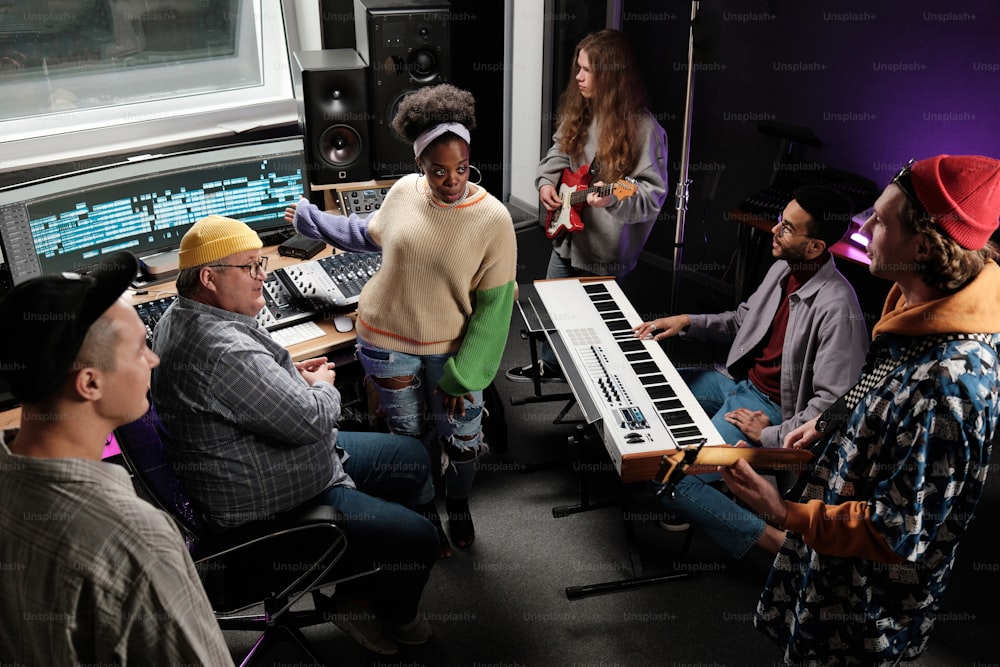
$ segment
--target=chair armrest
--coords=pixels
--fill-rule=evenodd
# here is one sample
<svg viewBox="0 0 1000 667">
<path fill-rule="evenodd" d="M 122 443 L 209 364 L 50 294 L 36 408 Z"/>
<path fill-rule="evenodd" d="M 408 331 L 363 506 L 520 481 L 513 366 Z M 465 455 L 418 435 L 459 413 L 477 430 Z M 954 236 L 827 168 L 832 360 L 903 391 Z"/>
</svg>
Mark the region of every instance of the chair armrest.
<svg viewBox="0 0 1000 667">
<path fill-rule="evenodd" d="M 341 515 L 331 507 L 321 505 L 300 508 L 265 520 L 253 522 L 237 528 L 204 535 L 192 545 L 192 557 L 203 579 L 203 583 L 215 611 L 241 609 L 257 603 L 266 598 L 286 602 L 281 608 L 270 610 L 273 616 L 282 614 L 302 595 L 330 578 L 330 572 L 347 550 L 347 538 L 337 522 Z"/>
</svg>

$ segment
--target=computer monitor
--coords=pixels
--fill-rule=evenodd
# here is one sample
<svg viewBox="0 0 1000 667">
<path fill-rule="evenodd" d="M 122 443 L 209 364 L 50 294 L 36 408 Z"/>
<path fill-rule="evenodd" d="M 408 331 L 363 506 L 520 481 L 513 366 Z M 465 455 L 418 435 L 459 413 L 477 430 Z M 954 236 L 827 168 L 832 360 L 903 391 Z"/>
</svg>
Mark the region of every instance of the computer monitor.
<svg viewBox="0 0 1000 667">
<path fill-rule="evenodd" d="M 301 136 L 136 158 L 98 168 L 64 174 L 0 189 L 0 244 L 14 286 L 34 276 L 69 271 L 84 272 L 106 253 L 127 249 L 153 267 L 154 258 L 176 250 L 184 233 L 199 219 L 213 213 L 241 220 L 260 233 L 286 226 L 283 217 L 285 207 L 303 194 L 304 146 Z"/>
</svg>

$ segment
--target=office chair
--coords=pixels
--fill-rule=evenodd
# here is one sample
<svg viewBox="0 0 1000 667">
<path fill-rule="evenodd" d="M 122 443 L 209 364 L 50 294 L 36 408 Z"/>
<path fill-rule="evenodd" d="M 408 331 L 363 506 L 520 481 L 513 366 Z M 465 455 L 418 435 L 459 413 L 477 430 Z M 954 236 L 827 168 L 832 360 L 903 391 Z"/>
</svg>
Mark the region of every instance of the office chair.
<svg viewBox="0 0 1000 667">
<path fill-rule="evenodd" d="M 331 572 L 346 550 L 346 538 L 338 523 L 338 514 L 334 508 L 321 504 L 306 506 L 230 530 L 213 532 L 204 525 L 182 487 L 167 453 L 163 428 L 151 403 L 150 409 L 141 419 L 116 429 L 115 434 L 124 459 L 143 495 L 173 517 L 183 533 L 220 627 L 225 630 L 254 630 L 262 633 L 240 666 L 250 665 L 280 641 L 289 641 L 314 664 L 322 664 L 310 648 L 301 628 L 329 621 L 329 599 L 320 592 L 319 588 L 371 573 L 365 572 L 332 581 Z M 313 610 L 291 609 L 307 593 L 313 594 Z M 250 608 L 262 605 L 261 613 L 251 613 Z"/>
</svg>

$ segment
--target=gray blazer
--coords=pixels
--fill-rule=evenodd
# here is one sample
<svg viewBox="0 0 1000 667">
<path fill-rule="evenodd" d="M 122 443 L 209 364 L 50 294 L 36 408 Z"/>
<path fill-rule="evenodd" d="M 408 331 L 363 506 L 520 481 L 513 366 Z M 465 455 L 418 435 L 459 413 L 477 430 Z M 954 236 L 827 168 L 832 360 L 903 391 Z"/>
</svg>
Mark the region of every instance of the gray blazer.
<svg viewBox="0 0 1000 667">
<path fill-rule="evenodd" d="M 786 434 L 819 414 L 854 385 L 859 375 L 869 344 L 869 333 L 853 287 L 836 268 L 834 260 L 831 256 L 818 272 L 790 296 L 788 325 L 784 339 L 780 385 L 783 422 L 763 429 L 762 444 L 766 447 L 780 447 Z M 732 343 L 726 362 L 727 373 L 732 377 L 733 369 L 746 366 L 749 358 L 764 341 L 780 303 L 782 280 L 791 272 L 787 261 L 777 260 L 769 270 L 758 289 L 735 310 L 717 314 L 690 315 L 691 325 L 682 335 L 711 342 Z"/>
</svg>

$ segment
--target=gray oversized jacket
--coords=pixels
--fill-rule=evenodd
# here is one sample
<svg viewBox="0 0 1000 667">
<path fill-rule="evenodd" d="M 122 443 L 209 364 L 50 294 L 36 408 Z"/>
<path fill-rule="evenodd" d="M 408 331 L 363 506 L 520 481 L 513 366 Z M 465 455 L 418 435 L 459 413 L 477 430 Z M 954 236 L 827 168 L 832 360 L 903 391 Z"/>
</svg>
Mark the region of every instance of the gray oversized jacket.
<svg viewBox="0 0 1000 667">
<path fill-rule="evenodd" d="M 615 202 L 601 210 L 585 206 L 580 214 L 585 227 L 577 233 L 563 235 L 553 241 L 554 249 L 561 257 L 569 259 L 573 267 L 598 275 L 624 276 L 634 268 L 667 196 L 667 136 L 651 113 L 647 112 L 635 119 L 642 142 L 648 146 L 631 176 L 637 180 L 637 191 L 635 195 Z M 564 167 L 574 171 L 594 160 L 597 144 L 596 121 L 590 124 L 582 162 L 572 159 L 559 149 L 561 129 L 554 134 L 552 146 L 538 165 L 535 181 L 536 190 L 549 183 L 558 188 Z"/>
<path fill-rule="evenodd" d="M 831 255 L 817 273 L 790 296 L 788 324 L 784 339 L 780 380 L 783 423 L 764 428 L 761 439 L 764 447 L 780 447 L 786 434 L 819 414 L 854 385 L 858 378 L 869 344 L 869 333 L 854 289 L 837 269 Z M 709 342 L 732 343 L 725 366 L 731 377 L 734 368 L 747 368 L 768 332 L 781 301 L 781 282 L 792 271 L 786 261 L 778 259 L 769 270 L 758 289 L 735 310 L 716 314 L 690 315 L 691 325 L 682 335 Z"/>
</svg>

